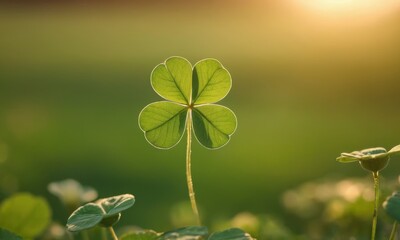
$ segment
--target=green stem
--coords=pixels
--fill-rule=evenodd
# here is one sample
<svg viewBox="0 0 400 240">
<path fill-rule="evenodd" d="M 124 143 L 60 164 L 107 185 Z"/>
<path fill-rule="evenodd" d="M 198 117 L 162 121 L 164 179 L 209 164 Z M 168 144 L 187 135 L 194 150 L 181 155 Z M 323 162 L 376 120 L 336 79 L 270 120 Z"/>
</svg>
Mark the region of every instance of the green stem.
<svg viewBox="0 0 400 240">
<path fill-rule="evenodd" d="M 87 231 L 82 231 L 81 234 L 83 240 L 89 240 L 89 236 Z"/>
<path fill-rule="evenodd" d="M 197 206 L 195 196 L 191 172 L 191 148 L 192 136 L 191 138 L 192 132 L 192 113 L 191 109 L 189 109 L 188 114 L 186 125 L 187 125 L 187 139 L 186 160 L 186 171 L 187 183 L 192 210 L 195 216 L 197 224 L 201 225 Z"/>
<path fill-rule="evenodd" d="M 71 232 L 68 232 L 66 233 L 68 240 L 74 240 L 75 239 Z"/>
<path fill-rule="evenodd" d="M 101 232 L 102 240 L 107 240 L 107 238 L 106 229 L 102 227 L 101 230 Z"/>
<path fill-rule="evenodd" d="M 390 240 L 394 240 L 396 236 L 397 230 L 398 222 L 395 220 L 393 224 L 393 226 L 392 231 L 390 236 Z"/>
<path fill-rule="evenodd" d="M 377 219 L 378 215 L 379 203 L 379 191 L 380 193 L 379 184 L 379 172 L 377 171 L 378 172 L 373 172 L 374 184 L 375 198 L 374 211 L 372 225 L 371 240 L 373 240 L 375 239 L 376 231 Z"/>
<path fill-rule="evenodd" d="M 118 238 L 113 228 L 112 227 L 108 227 L 108 229 L 113 239 L 114 240 L 118 240 Z"/>
</svg>

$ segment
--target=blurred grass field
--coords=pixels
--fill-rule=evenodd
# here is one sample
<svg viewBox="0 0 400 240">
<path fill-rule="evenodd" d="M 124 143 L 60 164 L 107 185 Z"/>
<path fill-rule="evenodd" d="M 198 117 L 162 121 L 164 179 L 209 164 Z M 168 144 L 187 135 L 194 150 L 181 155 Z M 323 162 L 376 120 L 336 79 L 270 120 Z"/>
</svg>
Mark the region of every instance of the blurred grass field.
<svg viewBox="0 0 400 240">
<path fill-rule="evenodd" d="M 314 179 L 368 175 L 356 164 L 342 165 L 334 160 L 341 152 L 377 146 L 389 148 L 400 143 L 400 115 L 398 108 L 400 101 L 400 56 L 399 7 L 378 14 L 354 7 L 351 11 L 317 12 L 296 6 L 289 1 L 279 3 L 252 1 L 246 5 L 221 3 L 177 6 L 163 4 L 84 7 L 71 6 L 27 7 L 2 5 L 0 11 L 0 150 L 0 198 L 17 191 L 26 191 L 47 196 L 55 210 L 55 218 L 62 222 L 66 217 L 56 200 L 45 189 L 49 182 L 72 177 L 97 189 L 103 197 L 125 193 L 133 193 L 138 201 L 123 222 L 161 230 L 169 227 L 169 211 L 176 203 L 188 200 L 185 179 L 185 143 L 167 151 L 155 149 L 146 142 L 137 123 L 138 112 L 147 104 L 161 99 L 150 87 L 149 77 L 153 67 L 173 55 L 183 56 L 193 63 L 208 57 L 218 58 L 233 76 L 233 88 L 223 103 L 237 113 L 239 125 L 229 144 L 220 150 L 209 151 L 194 143 L 192 155 L 193 178 L 199 205 L 206 221 L 244 211 L 283 216 L 285 212 L 281 203 L 282 193 L 289 188 Z M 400 162 L 393 161 L 383 174 L 392 179 L 399 174 Z"/>
</svg>

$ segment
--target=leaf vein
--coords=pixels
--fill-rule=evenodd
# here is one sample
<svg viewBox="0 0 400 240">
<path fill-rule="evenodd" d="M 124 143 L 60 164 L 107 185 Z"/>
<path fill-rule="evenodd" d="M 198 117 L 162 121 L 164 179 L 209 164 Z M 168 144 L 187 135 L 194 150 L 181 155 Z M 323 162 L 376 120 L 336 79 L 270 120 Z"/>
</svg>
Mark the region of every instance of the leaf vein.
<svg viewBox="0 0 400 240">
<path fill-rule="evenodd" d="M 195 100 L 192 102 L 196 102 L 202 94 L 206 88 L 210 85 L 211 80 L 214 76 L 218 70 L 222 69 L 224 68 L 217 68 L 214 72 L 208 79 L 206 84 L 197 95 Z"/>
<path fill-rule="evenodd" d="M 149 132 L 159 128 L 166 124 L 174 118 L 179 115 L 188 108 L 184 108 L 175 114 L 170 118 L 162 123 L 163 124 L 158 125 L 155 127 L 148 130 L 145 131 L 148 132 Z"/>
<path fill-rule="evenodd" d="M 175 85 L 180 92 L 184 99 L 185 99 L 186 103 L 190 104 L 189 103 L 189 101 L 184 94 L 182 90 L 178 84 L 176 79 L 172 73 L 169 69 L 166 63 L 165 66 L 167 70 L 171 76 L 173 80 Z"/>
<path fill-rule="evenodd" d="M 225 133 L 221 130 L 210 120 L 199 110 L 197 109 L 193 109 L 201 115 L 201 117 L 205 119 L 205 121 L 206 119 L 209 124 L 210 122 L 210 125 L 214 127 L 216 130 L 224 135 L 229 136 L 229 135 Z"/>
</svg>

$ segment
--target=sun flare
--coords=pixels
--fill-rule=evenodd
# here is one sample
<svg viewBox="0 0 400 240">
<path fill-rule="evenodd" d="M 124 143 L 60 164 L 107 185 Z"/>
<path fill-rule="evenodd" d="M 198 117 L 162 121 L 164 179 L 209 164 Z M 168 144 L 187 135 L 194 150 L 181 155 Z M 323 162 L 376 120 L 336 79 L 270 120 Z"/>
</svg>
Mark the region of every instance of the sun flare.
<svg viewBox="0 0 400 240">
<path fill-rule="evenodd" d="M 400 6 L 400 1 L 396 0 L 342 0 L 293 0 L 292 2 L 296 5 L 305 9 L 312 10 L 320 12 L 353 12 L 366 14 L 377 15 L 394 11 L 399 10 Z"/>
</svg>

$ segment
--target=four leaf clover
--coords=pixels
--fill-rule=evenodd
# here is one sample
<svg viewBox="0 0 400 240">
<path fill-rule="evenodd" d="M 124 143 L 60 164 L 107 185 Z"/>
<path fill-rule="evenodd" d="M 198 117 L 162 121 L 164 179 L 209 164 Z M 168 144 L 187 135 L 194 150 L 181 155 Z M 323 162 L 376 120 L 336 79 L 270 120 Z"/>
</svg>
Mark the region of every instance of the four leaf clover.
<svg viewBox="0 0 400 240">
<path fill-rule="evenodd" d="M 151 84 L 154 90 L 162 97 L 166 100 L 152 103 L 146 106 L 141 112 L 139 116 L 139 126 L 144 131 L 145 137 L 149 143 L 158 148 L 167 149 L 176 145 L 181 139 L 188 124 L 193 125 L 194 132 L 197 139 L 204 147 L 212 149 L 221 147 L 228 143 L 230 137 L 236 130 L 237 122 L 235 114 L 228 108 L 214 103 L 224 98 L 230 90 L 231 86 L 231 77 L 228 71 L 224 68 L 220 62 L 214 59 L 205 59 L 200 61 L 193 66 L 185 58 L 179 57 L 170 57 L 165 62 L 156 66 L 151 74 Z"/>
</svg>

